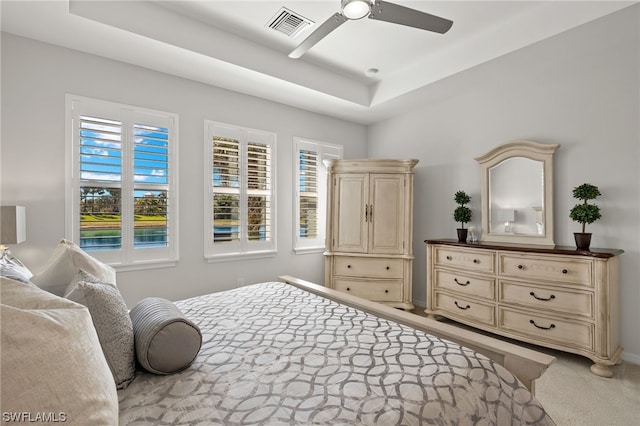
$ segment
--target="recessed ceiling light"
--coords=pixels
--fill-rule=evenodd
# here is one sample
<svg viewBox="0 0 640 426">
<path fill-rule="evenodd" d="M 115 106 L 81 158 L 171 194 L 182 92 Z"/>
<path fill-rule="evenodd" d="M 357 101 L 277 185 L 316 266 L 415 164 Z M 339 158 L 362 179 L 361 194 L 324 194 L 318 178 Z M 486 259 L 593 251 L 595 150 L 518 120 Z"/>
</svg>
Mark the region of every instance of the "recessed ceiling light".
<svg viewBox="0 0 640 426">
<path fill-rule="evenodd" d="M 369 77 L 373 77 L 377 75 L 379 71 L 379 69 L 375 68 L 371 68 L 365 71 L 365 76 Z"/>
</svg>

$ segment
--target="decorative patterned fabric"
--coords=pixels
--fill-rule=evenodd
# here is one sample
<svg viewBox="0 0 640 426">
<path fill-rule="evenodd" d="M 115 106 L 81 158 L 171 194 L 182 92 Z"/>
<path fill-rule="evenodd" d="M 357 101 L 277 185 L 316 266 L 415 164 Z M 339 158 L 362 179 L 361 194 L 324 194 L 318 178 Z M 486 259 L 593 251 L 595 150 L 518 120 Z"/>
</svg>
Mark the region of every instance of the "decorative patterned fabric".
<svg viewBox="0 0 640 426">
<path fill-rule="evenodd" d="M 98 336 L 100 344 L 118 389 L 125 388 L 135 378 L 135 359 L 133 326 L 125 303 L 118 289 L 110 285 L 87 282 L 80 282 L 77 287 L 91 315 L 92 321 Z"/>
<path fill-rule="evenodd" d="M 199 355 L 188 369 L 171 376 L 159 376 L 140 372 L 129 387 L 119 392 L 120 424 L 189 425 L 290 424 L 417 425 L 422 424 L 455 425 L 477 424 L 488 425 L 548 425 L 553 423 L 539 403 L 511 373 L 485 356 L 453 343 L 329 300 L 282 283 L 265 283 L 176 302 L 182 312 L 199 326 L 203 335 L 203 344 Z"/>
<path fill-rule="evenodd" d="M 87 306 L 87 302 L 85 298 L 84 291 L 79 284 L 83 282 L 93 283 L 94 284 L 107 285 L 116 288 L 115 284 L 107 283 L 103 282 L 92 274 L 80 269 L 69 284 L 64 294 L 64 298 L 66 298 L 82 305 Z"/>
</svg>

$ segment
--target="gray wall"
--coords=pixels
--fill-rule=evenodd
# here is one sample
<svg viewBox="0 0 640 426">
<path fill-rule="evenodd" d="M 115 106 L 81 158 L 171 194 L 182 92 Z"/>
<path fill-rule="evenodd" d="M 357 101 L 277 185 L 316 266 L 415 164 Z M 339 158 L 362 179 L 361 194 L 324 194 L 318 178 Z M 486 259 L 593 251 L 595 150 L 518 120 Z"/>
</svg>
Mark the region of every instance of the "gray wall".
<svg viewBox="0 0 640 426">
<path fill-rule="evenodd" d="M 244 278 L 246 284 L 274 279 L 281 274 L 295 275 L 319 283 L 323 282 L 323 257 L 321 253 L 298 255 L 293 254 L 293 204 L 292 137 L 297 136 L 343 145 L 345 158 L 366 157 L 366 127 L 359 125 L 137 67 L 3 33 L 2 38 L 2 100 L 1 203 L 26 205 L 28 229 L 27 242 L 10 248 L 36 273 L 43 267 L 51 252 L 65 232 L 65 94 L 69 93 L 171 112 L 179 113 L 179 199 L 180 207 L 179 239 L 180 259 L 177 267 L 118 273 L 118 285 L 130 306 L 142 298 L 153 295 L 173 300 L 235 287 L 236 278 Z M 246 261 L 233 261 L 208 264 L 203 257 L 204 210 L 203 133 L 205 119 L 235 124 L 277 132 L 277 215 L 278 257 Z"/>
<path fill-rule="evenodd" d="M 598 185 L 603 195 L 596 200 L 603 213 L 602 219 L 588 226 L 587 231 L 593 233 L 592 246 L 624 249 L 621 259 L 621 321 L 624 358 L 640 364 L 640 292 L 637 278 L 640 274 L 640 212 L 639 48 L 640 7 L 634 6 L 448 78 L 425 88 L 419 94 L 420 101 L 413 110 L 369 127 L 369 157 L 414 157 L 420 160 L 416 172 L 415 231 L 414 303 L 425 306 L 425 238 L 455 238 L 457 225 L 451 217 L 454 209 L 453 194 L 460 188 L 472 196 L 473 224 L 480 228 L 480 167 L 473 159 L 506 142 L 518 139 L 561 144 L 555 156 L 555 228 L 556 244 L 575 246 L 572 233 L 580 231 L 580 225 L 569 220 L 568 212 L 576 202 L 571 195 L 572 188 L 585 182 Z"/>
<path fill-rule="evenodd" d="M 625 249 L 621 262 L 621 308 L 623 357 L 640 364 L 640 292 L 636 277 L 640 275 L 640 161 L 639 6 L 633 7 L 430 85 L 414 95 L 417 101 L 411 111 L 367 128 L 354 124 L 133 66 L 2 33 L 2 108 L 0 198 L 3 204 L 16 203 L 27 206 L 28 241 L 11 249 L 37 273 L 64 232 L 64 94 L 70 93 L 179 113 L 180 117 L 180 263 L 174 268 L 118 273 L 118 283 L 129 305 L 150 294 L 175 299 L 233 287 L 240 276 L 248 283 L 269 280 L 284 272 L 322 283 L 323 263 L 321 254 L 294 255 L 292 251 L 292 136 L 299 136 L 345 145 L 345 158 L 365 157 L 369 157 L 420 158 L 416 173 L 414 302 L 425 305 L 424 238 L 455 237 L 453 193 L 462 188 L 473 196 L 474 224 L 480 225 L 480 193 L 479 168 L 473 158 L 515 138 L 562 144 L 556 155 L 555 181 L 556 243 L 573 246 L 572 235 L 580 227 L 567 218 L 573 203 L 571 188 L 587 181 L 599 186 L 604 195 L 598 199 L 604 218 L 588 227 L 594 233 L 593 246 Z M 203 205 L 202 150 L 204 118 L 274 131 L 278 134 L 278 254 L 276 258 L 208 264 L 203 259 Z"/>
</svg>

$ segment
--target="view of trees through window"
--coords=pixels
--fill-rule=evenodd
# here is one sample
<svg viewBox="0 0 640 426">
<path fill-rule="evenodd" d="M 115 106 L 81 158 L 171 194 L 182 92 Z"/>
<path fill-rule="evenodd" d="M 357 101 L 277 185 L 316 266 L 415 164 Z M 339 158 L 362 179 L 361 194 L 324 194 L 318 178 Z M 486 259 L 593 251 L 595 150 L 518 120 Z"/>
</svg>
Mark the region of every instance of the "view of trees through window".
<svg viewBox="0 0 640 426">
<path fill-rule="evenodd" d="M 215 136 L 213 140 L 213 174 L 212 178 L 213 190 L 213 236 L 216 243 L 239 241 L 242 235 L 241 211 L 245 211 L 247 226 L 246 232 L 248 240 L 264 240 L 270 237 L 271 183 L 270 179 L 271 167 L 270 147 L 264 144 L 249 142 L 246 149 L 246 171 L 242 170 L 242 161 L 241 145 L 238 140 Z M 241 196 L 243 189 L 246 190 L 246 210 L 241 204 Z M 242 180 L 246 172 L 246 187 L 242 188 Z"/>
<path fill-rule="evenodd" d="M 167 128 L 138 124 L 134 124 L 131 132 L 132 137 L 130 141 L 123 141 L 124 134 L 121 122 L 97 117 L 80 116 L 80 245 L 83 249 L 92 250 L 121 249 L 123 242 L 123 200 L 133 209 L 133 248 L 166 246 L 168 235 L 168 148 L 169 144 Z M 133 165 L 129 174 L 133 185 L 132 192 L 123 196 L 123 184 L 127 179 L 122 177 L 127 169 L 123 164 L 123 148 L 129 149 L 130 155 L 125 154 L 124 158 L 131 158 Z"/>
</svg>

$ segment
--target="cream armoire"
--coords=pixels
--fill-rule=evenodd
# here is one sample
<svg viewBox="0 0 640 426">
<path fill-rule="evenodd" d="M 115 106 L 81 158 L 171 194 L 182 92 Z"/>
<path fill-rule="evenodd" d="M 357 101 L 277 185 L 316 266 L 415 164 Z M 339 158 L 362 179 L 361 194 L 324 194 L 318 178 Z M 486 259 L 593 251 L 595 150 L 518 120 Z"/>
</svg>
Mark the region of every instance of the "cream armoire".
<svg viewBox="0 0 640 426">
<path fill-rule="evenodd" d="M 324 160 L 328 173 L 328 191 L 325 263 L 325 286 L 397 308 L 412 309 L 412 266 L 414 257 L 412 251 L 414 168 L 418 161 L 414 159 L 401 160 L 368 159 L 364 160 Z"/>
</svg>

